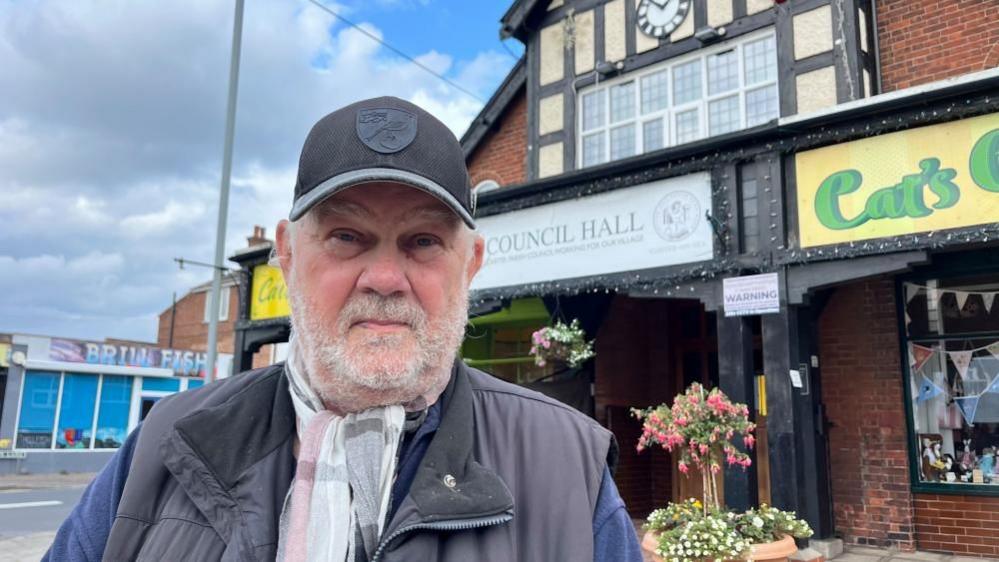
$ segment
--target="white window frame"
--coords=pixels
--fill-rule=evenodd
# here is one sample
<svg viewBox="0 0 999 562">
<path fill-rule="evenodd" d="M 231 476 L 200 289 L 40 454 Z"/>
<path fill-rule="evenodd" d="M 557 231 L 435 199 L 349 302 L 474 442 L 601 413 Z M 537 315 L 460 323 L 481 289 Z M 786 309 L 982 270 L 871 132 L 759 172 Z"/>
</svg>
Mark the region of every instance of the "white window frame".
<svg viewBox="0 0 999 562">
<path fill-rule="evenodd" d="M 220 292 L 219 322 L 224 322 L 228 320 L 229 314 L 229 303 L 231 295 L 230 292 L 231 286 L 222 286 Z M 205 303 L 203 317 L 203 323 L 207 325 L 210 321 L 210 312 L 209 312 L 211 296 L 211 291 L 209 290 L 205 292 Z"/>
<path fill-rule="evenodd" d="M 718 45 L 658 63 L 634 72 L 592 85 L 579 91 L 576 98 L 578 116 L 575 123 L 577 169 L 605 164 L 614 161 L 611 157 L 610 130 L 630 123 L 634 125 L 636 152 L 631 157 L 646 153 L 643 141 L 644 123 L 660 118 L 667 128 L 663 132 L 663 146 L 654 150 L 677 146 L 676 115 L 694 108 L 698 109 L 698 123 L 699 133 L 693 140 L 682 143 L 693 142 L 711 137 L 708 111 L 711 102 L 736 95 L 738 99 L 740 118 L 739 127 L 725 134 L 748 128 L 745 101 L 747 91 L 773 86 L 777 88 L 779 118 L 780 91 L 779 86 L 779 72 L 776 47 L 772 53 L 774 65 L 778 70 L 771 80 L 755 83 L 750 86 L 746 85 L 744 45 L 771 37 L 776 46 L 775 29 L 769 28 Z M 737 51 L 738 85 L 736 89 L 709 95 L 708 84 L 707 61 L 708 57 L 730 50 Z M 674 68 L 700 59 L 701 96 L 697 100 L 674 106 Z M 642 115 L 641 79 L 664 70 L 668 73 L 666 108 Z M 610 89 L 630 81 L 634 81 L 635 97 L 635 115 L 629 120 L 611 123 Z M 599 90 L 604 90 L 604 125 L 583 132 L 583 97 Z M 588 136 L 596 133 L 603 133 L 605 160 L 591 164 L 584 164 L 583 154 L 584 134 Z"/>
</svg>

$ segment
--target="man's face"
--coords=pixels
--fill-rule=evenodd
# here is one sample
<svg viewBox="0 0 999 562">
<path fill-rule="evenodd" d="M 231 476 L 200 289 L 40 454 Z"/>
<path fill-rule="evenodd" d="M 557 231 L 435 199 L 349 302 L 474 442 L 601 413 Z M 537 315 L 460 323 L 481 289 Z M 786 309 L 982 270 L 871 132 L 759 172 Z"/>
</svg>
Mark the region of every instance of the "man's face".
<svg viewBox="0 0 999 562">
<path fill-rule="evenodd" d="M 422 396 L 433 400 L 446 384 L 453 358 L 462 338 L 467 315 L 467 287 L 482 261 L 482 241 L 436 198 L 416 189 L 396 184 L 381 183 L 349 188 L 317 206 L 290 230 L 286 220 L 277 226 L 278 252 L 291 297 L 293 322 L 312 386 L 328 408 L 345 413 L 381 405 L 411 402 Z"/>
</svg>

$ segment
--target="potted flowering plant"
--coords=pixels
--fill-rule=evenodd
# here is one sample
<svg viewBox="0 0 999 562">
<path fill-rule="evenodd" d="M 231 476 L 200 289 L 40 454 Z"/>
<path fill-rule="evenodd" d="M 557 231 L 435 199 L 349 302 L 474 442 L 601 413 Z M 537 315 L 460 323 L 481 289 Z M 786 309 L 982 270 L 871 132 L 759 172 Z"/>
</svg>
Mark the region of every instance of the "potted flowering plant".
<svg viewBox="0 0 999 562">
<path fill-rule="evenodd" d="M 578 319 L 574 319 L 567 325 L 559 320 L 552 325 L 542 328 L 532 333 L 532 346 L 529 353 L 534 356 L 536 365 L 542 367 L 549 362 L 560 362 L 571 368 L 577 367 L 595 355 L 592 347 L 594 342 L 585 340 L 585 334 L 580 326 Z"/>
<path fill-rule="evenodd" d="M 663 405 L 643 410 L 633 410 L 633 414 L 643 421 L 643 431 L 637 446 L 639 452 L 652 445 L 659 445 L 676 458 L 681 474 L 687 475 L 693 466 L 701 473 L 704 499 L 669 504 L 665 509 L 657 509 L 648 517 L 643 545 L 658 560 L 693 562 L 741 559 L 758 560 L 785 560 L 797 550 L 793 537 L 807 537 L 813 534 L 807 523 L 798 519 L 793 512 L 785 512 L 765 505 L 742 513 L 725 510 L 718 491 L 718 481 L 723 464 L 744 469 L 751 464 L 751 459 L 731 441 L 739 435 L 747 448 L 753 448 L 755 425 L 749 419 L 747 405 L 733 403 L 718 389 L 708 391 L 695 382 L 669 406 Z"/>
</svg>

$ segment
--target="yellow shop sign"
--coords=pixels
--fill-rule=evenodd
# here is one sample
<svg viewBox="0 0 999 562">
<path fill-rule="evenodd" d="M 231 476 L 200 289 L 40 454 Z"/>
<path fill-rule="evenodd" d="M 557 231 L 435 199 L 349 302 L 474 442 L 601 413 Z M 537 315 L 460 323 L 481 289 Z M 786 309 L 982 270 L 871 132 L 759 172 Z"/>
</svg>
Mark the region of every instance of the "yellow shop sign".
<svg viewBox="0 0 999 562">
<path fill-rule="evenodd" d="M 257 265 L 252 271 L 250 320 L 258 320 L 282 317 L 290 316 L 290 307 L 287 295 L 287 289 L 280 269 L 267 265 Z"/>
<path fill-rule="evenodd" d="M 800 244 L 801 248 L 957 228 L 999 222 L 999 113 L 898 132 L 803 152 L 796 155 L 797 200 Z"/>
</svg>

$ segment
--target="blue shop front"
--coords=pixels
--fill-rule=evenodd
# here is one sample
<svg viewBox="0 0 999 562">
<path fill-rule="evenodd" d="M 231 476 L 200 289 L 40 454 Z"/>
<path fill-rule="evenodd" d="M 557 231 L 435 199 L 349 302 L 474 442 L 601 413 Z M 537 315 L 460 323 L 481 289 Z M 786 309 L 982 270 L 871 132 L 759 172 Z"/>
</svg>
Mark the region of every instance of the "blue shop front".
<svg viewBox="0 0 999 562">
<path fill-rule="evenodd" d="M 100 342 L 52 337 L 14 334 L 6 351 L 7 379 L 0 401 L 0 474 L 71 472 L 90 472 L 99 470 L 145 417 L 157 401 L 171 394 L 201 386 L 205 382 L 206 352 L 170 349 L 128 342 Z M 233 356 L 220 353 L 216 373 L 223 377 L 229 374 Z"/>
</svg>

